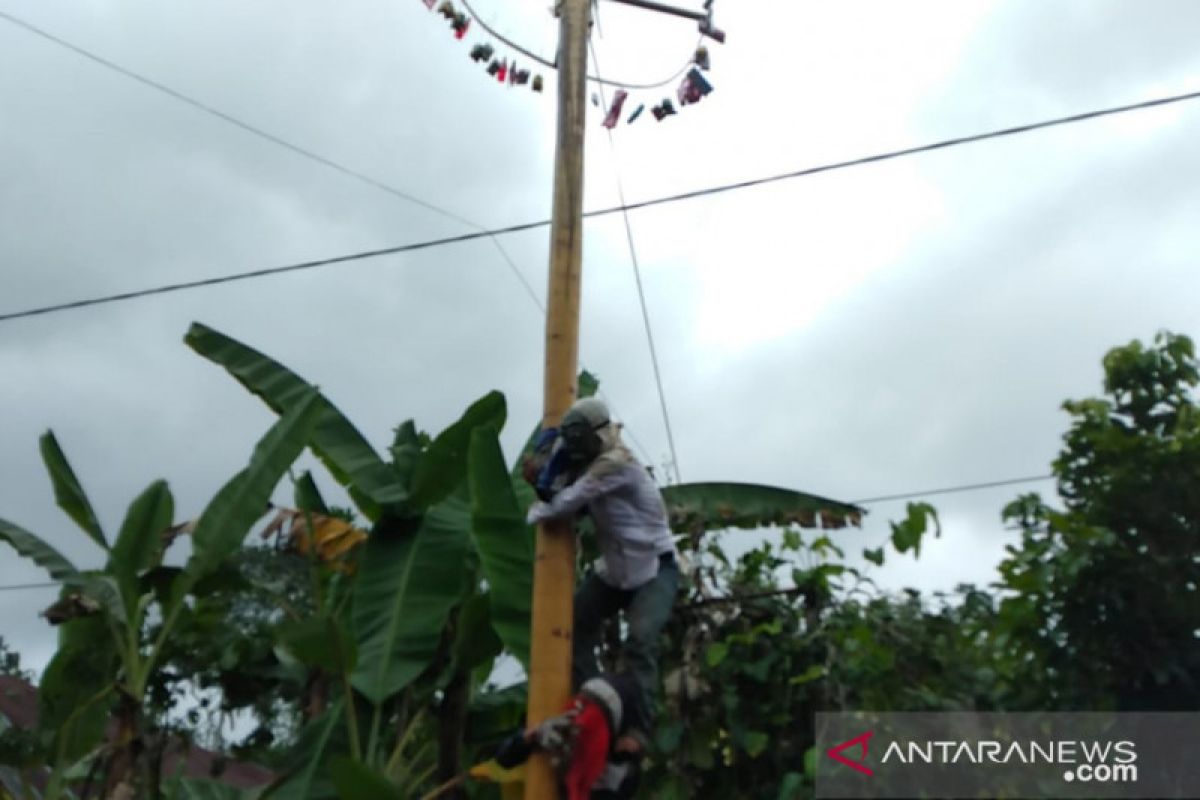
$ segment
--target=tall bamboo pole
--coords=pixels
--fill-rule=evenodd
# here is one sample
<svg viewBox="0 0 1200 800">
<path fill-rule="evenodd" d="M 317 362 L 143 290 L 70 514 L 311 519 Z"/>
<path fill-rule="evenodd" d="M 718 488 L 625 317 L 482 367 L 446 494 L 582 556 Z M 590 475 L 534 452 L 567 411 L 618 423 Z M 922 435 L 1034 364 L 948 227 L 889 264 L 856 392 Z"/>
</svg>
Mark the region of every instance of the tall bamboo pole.
<svg viewBox="0 0 1200 800">
<path fill-rule="evenodd" d="M 543 427 L 556 426 L 576 396 L 582 253 L 583 166 L 586 106 L 586 48 L 589 24 L 590 0 L 559 0 L 558 111 L 545 346 L 544 401 Z M 573 528 L 568 521 L 543 522 L 537 534 L 532 613 L 532 639 L 527 720 L 531 726 L 560 712 L 570 697 L 570 684 L 575 552 Z M 525 800 L 555 800 L 558 796 L 555 777 L 547 759 L 539 755 L 530 760 L 525 788 Z"/>
</svg>

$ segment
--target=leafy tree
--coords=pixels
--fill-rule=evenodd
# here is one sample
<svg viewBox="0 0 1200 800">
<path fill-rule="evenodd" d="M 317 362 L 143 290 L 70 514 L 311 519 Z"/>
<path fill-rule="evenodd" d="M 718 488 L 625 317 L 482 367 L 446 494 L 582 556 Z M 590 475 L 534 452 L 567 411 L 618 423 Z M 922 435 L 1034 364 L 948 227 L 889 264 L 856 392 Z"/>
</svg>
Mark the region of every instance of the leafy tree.
<svg viewBox="0 0 1200 800">
<path fill-rule="evenodd" d="M 191 530 L 193 552 L 184 569 L 163 566 L 163 555 L 173 538 L 173 498 L 164 480 L 152 483 L 130 506 L 120 530 L 111 544 L 70 464 L 52 432 L 42 436 L 41 448 L 59 506 L 108 555 L 104 569 L 83 572 L 43 539 L 7 520 L 0 519 L 0 540 L 45 569 L 62 586 L 61 598 L 45 614 L 60 630 L 59 648 L 43 674 L 39 691 L 39 721 L 53 768 L 44 797 L 50 799 L 65 796 L 68 771 L 79 763 L 102 766 L 105 794 L 139 792 L 155 797 L 163 743 L 147 716 L 147 691 L 174 626 L 188 611 L 187 600 L 239 545 L 250 527 L 260 516 L 276 484 L 303 448 L 314 420 L 314 397 L 309 393 L 273 426 L 256 448 L 248 466 L 217 492 Z M 105 733 L 110 712 L 115 716 L 114 746 L 95 752 Z M 152 637 L 148 620 L 154 615 L 161 620 Z"/>
<path fill-rule="evenodd" d="M 504 645 L 520 660 L 527 660 L 532 544 L 497 437 L 507 415 L 503 397 L 493 391 L 472 405 L 455 424 L 431 439 L 409 421 L 398 427 L 387 458 L 381 457 L 345 417 L 319 394 L 319 417 L 308 444 L 372 526 L 353 574 L 317 575 L 312 613 L 278 625 L 273 633 L 277 651 L 311 670 L 318 686 L 325 686 L 324 709 L 310 714 L 273 797 L 349 796 L 378 789 L 381 781 L 408 797 L 429 779 L 428 760 L 434 738 L 439 772 L 452 775 L 462 768 L 465 722 L 472 697 Z M 279 414 L 287 414 L 311 386 L 266 356 L 202 325 L 194 325 L 185 339 L 194 350 L 222 366 Z M 425 720 L 439 720 L 433 737 Z"/>
<path fill-rule="evenodd" d="M 175 719 L 179 730 L 208 748 L 220 751 L 231 750 L 236 757 L 275 767 L 287 747 L 293 745 L 301 725 L 311 676 L 304 668 L 282 663 L 275 653 L 275 630 L 286 618 L 299 619 L 314 613 L 308 559 L 290 549 L 249 545 L 239 550 L 219 571 L 220 580 L 210 580 L 164 644 L 162 667 L 149 687 L 151 701 L 161 717 Z M 224 732 L 230 719 L 253 721 L 253 729 L 238 741 L 227 741 Z"/>
<path fill-rule="evenodd" d="M 4 715 L 0 714 L 0 798 L 8 799 L 10 795 L 6 793 L 6 787 L 17 785 L 32 786 L 32 774 L 42 767 L 46 758 L 46 751 L 35 731 L 24 730 L 12 724 Z M 21 668 L 19 653 L 10 649 L 6 641 L 0 636 L 0 675 L 25 681 L 33 681 L 33 674 Z"/>
<path fill-rule="evenodd" d="M 178 708 L 180 691 L 216 692 L 218 715 L 249 708 L 259 720 L 259 746 L 294 737 L 271 797 L 412 796 L 429 783 L 434 748 L 441 777 L 460 771 L 470 744 L 480 748 L 520 719 L 521 691 L 487 691 L 483 683 L 502 647 L 521 660 L 527 658 L 532 540 L 520 511 L 529 491 L 503 463 L 497 436 L 505 414 L 503 398 L 493 392 L 470 407 L 458 422 L 432 439 L 408 423 L 398 427 L 388 461 L 380 458 L 346 419 L 310 386 L 265 357 L 211 330 L 195 325 L 187 342 L 224 366 L 282 416 L 259 445 L 249 467 L 226 485 L 194 524 L 173 526 L 171 493 L 160 480 L 135 501 L 111 546 L 75 474 L 51 433 L 41 443 L 60 506 L 109 555 L 105 570 L 81 573 L 43 540 L 11 523 L 0 520 L 0 538 L 41 565 L 63 584 L 63 596 L 48 613 L 60 625 L 61 645 L 42 680 L 42 715 L 54 768 L 47 797 L 63 795 L 69 769 L 88 762 L 101 768 L 105 793 L 133 790 L 138 796 L 157 797 L 164 718 Z M 293 529 L 301 519 L 314 538 L 307 560 L 240 546 L 282 474 L 305 445 L 311 446 L 373 526 L 360 557 L 339 565 L 317 557 L 316 531 L 334 520 L 308 475 L 298 480 Z M 666 495 L 675 529 L 695 543 L 708 528 L 785 522 L 835 528 L 857 520 L 858 509 L 800 493 L 736 484 L 674 486 Z M 793 576 L 808 604 L 802 617 L 750 604 L 706 651 L 710 668 L 720 666 L 720 648 L 759 648 L 795 631 L 803 659 L 841 566 L 817 564 Z M 770 589 L 780 561 L 768 550 L 747 556 L 726 578 L 734 590 Z M 761 684 L 781 676 L 797 687 L 818 675 L 793 683 L 795 660 L 767 654 L 742 671 Z M 766 748 L 766 732 L 740 724 L 731 726 L 733 744 L 752 759 Z M 193 555 L 183 570 L 163 566 L 164 549 L 185 530 L 193 536 Z M 91 758 L 112 713 L 117 723 L 116 743 L 100 761 Z M 729 767 L 729 747 L 697 736 L 696 753 L 716 747 Z M 837 549 L 823 536 L 809 547 L 814 554 Z M 200 784 L 178 783 L 184 794 L 206 791 Z M 776 765 L 786 764 L 786 747 L 773 755 Z M 659 738 L 668 750 L 674 723 Z"/>
<path fill-rule="evenodd" d="M 437 437 L 404 422 L 383 457 L 317 390 L 268 357 L 199 324 L 188 333 L 187 344 L 226 369 L 281 416 L 250 462 L 191 525 L 173 525 L 170 492 L 158 481 L 136 500 L 111 546 L 52 433 L 41 444 L 59 505 L 109 555 L 105 569 L 83 573 L 35 535 L 0 519 L 0 538 L 51 572 L 64 590 L 47 615 L 60 626 L 60 646 L 42 681 L 42 737 L 0 738 L 0 759 L 27 772 L 41 759 L 55 766 L 47 797 L 64 796 L 69 775 L 99 769 L 107 792 L 126 785 L 142 797 L 159 796 L 154 755 L 170 723 L 201 738 L 204 719 L 250 714 L 257 727 L 233 752 L 271 764 L 281 776 L 265 793 L 272 798 L 415 797 L 459 773 L 523 720 L 524 685 L 498 690 L 486 681 L 502 653 L 524 662 L 528 653 L 532 533 L 521 517 L 531 493 L 503 458 L 497 437 L 507 414 L 502 396 L 486 394 Z M 1007 506 L 1003 517 L 1021 532 L 992 588 L 961 586 L 951 593 L 880 592 L 865 571 L 849 564 L 832 531 L 858 521 L 861 509 L 799 492 L 737 483 L 688 484 L 663 490 L 673 528 L 694 569 L 662 647 L 666 690 L 643 795 L 664 798 L 727 796 L 779 800 L 811 794 L 816 754 L 811 720 L 821 710 L 1195 709 L 1200 702 L 1200 603 L 1200 418 L 1194 393 L 1200 373 L 1190 340 L 1162 333 L 1151 348 L 1136 342 L 1107 354 L 1104 398 L 1066 402 L 1072 422 L 1055 467 L 1064 507 L 1056 510 L 1030 494 Z M 295 479 L 295 508 L 277 510 L 273 546 L 244 547 L 243 539 L 294 456 L 308 445 L 355 502 L 354 510 L 329 509 L 309 474 Z M 887 550 L 917 557 L 926 536 L 941 534 L 935 509 L 917 502 L 892 527 Z M 730 559 L 716 530 L 775 526 L 778 539 Z M 171 796 L 240 798 L 241 793 L 201 781 L 172 781 Z M 193 535 L 194 554 L 183 570 L 163 566 L 163 552 L 185 530 Z M 120 745 L 96 751 L 111 714 Z M 19 671 L 19 664 L 0 639 L 0 670 Z M 883 565 L 885 545 L 862 552 L 866 562 Z M 471 786 L 471 797 L 495 796 L 496 788 Z"/>
<path fill-rule="evenodd" d="M 28 681 L 33 679 L 32 673 L 21 668 L 20 654 L 10 648 L 6 641 L 0 636 L 0 675 L 17 678 Z"/>
<path fill-rule="evenodd" d="M 1137 341 L 1110 351 L 1103 360 L 1105 397 L 1065 402 L 1064 408 L 1073 419 L 1054 469 L 1065 508 L 1056 510 L 1031 493 L 1007 506 L 1003 517 L 1022 531 L 1022 540 L 1001 566 L 1002 585 L 1010 594 L 1003 602 L 1004 631 L 1028 653 L 1030 663 L 1044 663 L 1050 680 L 1042 703 L 1051 707 L 1085 709 L 1105 707 L 1151 710 L 1200 709 L 1200 529 L 1200 412 L 1195 391 L 1200 375 L 1192 341 L 1186 337 L 1163 332 L 1150 348 Z"/>
<path fill-rule="evenodd" d="M 328 714 L 313 718 L 301 733 L 285 785 L 276 796 L 321 797 L 335 791 L 346 797 L 380 787 L 379 779 L 411 794 L 415 772 L 399 747 L 423 737 L 413 729 L 412 708 L 435 711 L 439 781 L 452 778 L 502 733 L 494 723 L 503 718 L 510 728 L 519 718 L 520 692 L 486 692 L 484 682 L 502 648 L 524 664 L 528 656 L 534 538 L 521 513 L 533 497 L 515 467 L 505 467 L 497 436 L 505 416 L 503 398 L 492 392 L 473 405 L 456 424 L 432 439 L 417 432 L 411 420 L 398 427 L 389 459 L 381 458 L 347 419 L 325 398 L 309 446 L 347 491 L 362 516 L 374 523 L 354 576 L 345 582 L 348 611 L 318 610 L 316 617 L 279 630 L 275 641 L 303 662 L 339 681 L 330 697 L 347 719 L 337 725 Z M 859 509 L 801 493 L 732 484 L 673 487 L 666 495 L 676 527 L 691 536 L 712 526 L 761 524 L 761 517 L 838 527 L 856 519 Z M 310 385 L 267 356 L 198 323 L 184 339 L 198 353 L 220 365 L 277 413 L 285 413 Z M 344 664 L 320 660 L 319 655 L 343 650 L 351 656 Z M 595 389 L 584 375 L 580 393 Z"/>
<path fill-rule="evenodd" d="M 1152 348 L 1135 343 L 1114 350 L 1104 359 L 1106 397 L 1065 403 L 1072 422 L 1054 466 L 1065 507 L 1058 511 L 1029 494 L 1006 507 L 1004 516 L 1023 536 L 1000 566 L 1000 581 L 989 590 L 963 585 L 951 594 L 880 594 L 865 575 L 847 567 L 838 548 L 824 536 L 807 543 L 796 533 L 783 533 L 781 546 L 764 545 L 731 564 L 715 541 L 704 546 L 699 559 L 719 594 L 732 595 L 737 603 L 717 603 L 694 594 L 670 628 L 668 653 L 681 655 L 667 687 L 673 690 L 650 778 L 653 797 L 727 796 L 777 798 L 809 795 L 814 757 L 809 720 L 819 710 L 920 710 L 1196 709 L 1200 656 L 1198 589 L 1200 577 L 1200 423 L 1195 396 L 1198 374 L 1192 343 L 1184 337 L 1161 334 Z M 930 506 L 912 504 L 906 519 L 894 524 L 890 543 L 896 552 L 918 554 L 923 535 L 938 530 Z M 864 558 L 881 565 L 884 550 L 865 550 Z M 780 574 L 791 570 L 790 586 L 780 588 Z"/>
<path fill-rule="evenodd" d="M 690 556 L 709 581 L 705 591 L 693 586 L 667 629 L 667 701 L 657 733 L 648 796 L 670 798 L 729 796 L 769 799 L 811 796 L 815 760 L 813 714 L 822 711 L 870 709 L 884 711 L 998 710 L 1016 689 L 1000 647 L 987 636 L 997 617 L 997 603 L 987 591 L 964 585 L 955 592 L 926 598 L 912 589 L 895 595 L 880 592 L 867 574 L 847 564 L 843 550 L 824 532 L 808 538 L 800 531 L 786 529 L 770 540 L 730 561 L 718 537 L 710 537 Z M 938 530 L 932 507 L 913 503 L 906 518 L 893 524 L 890 544 L 895 553 L 918 553 L 923 537 Z M 867 551 L 868 561 L 883 562 L 884 548 Z"/>
</svg>

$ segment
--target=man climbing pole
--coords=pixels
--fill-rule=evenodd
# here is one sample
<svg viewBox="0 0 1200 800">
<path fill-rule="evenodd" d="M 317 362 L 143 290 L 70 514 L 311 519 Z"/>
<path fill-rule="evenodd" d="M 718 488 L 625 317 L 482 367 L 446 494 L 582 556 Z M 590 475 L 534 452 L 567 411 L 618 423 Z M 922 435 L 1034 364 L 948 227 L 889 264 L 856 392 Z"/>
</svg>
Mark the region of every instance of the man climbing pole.
<svg viewBox="0 0 1200 800">
<path fill-rule="evenodd" d="M 494 758 L 496 765 L 505 770 L 514 769 L 526 761 L 533 752 L 540 751 L 548 755 L 560 778 L 567 800 L 628 800 L 635 795 L 640 779 L 640 759 L 637 753 L 619 749 L 619 743 L 626 739 L 626 732 L 647 726 L 640 685 L 629 673 L 602 674 L 585 681 L 564 712 L 535 726 L 515 733 L 502 743 Z"/>
<path fill-rule="evenodd" d="M 530 508 L 527 520 L 532 524 L 548 519 L 569 518 L 586 509 L 594 521 L 601 558 L 575 594 L 572 648 L 572 684 L 576 690 L 599 673 L 596 656 L 605 622 L 624 611 L 629 632 L 622 649 L 623 665 L 636 681 L 644 714 L 642 721 L 626 730 L 615 745 L 618 752 L 641 753 L 646 747 L 659 682 L 658 653 L 660 635 L 674 604 L 680 578 L 674 546 L 661 493 L 650 474 L 621 440 L 619 425 L 612 422 L 607 406 L 596 398 L 578 399 L 564 415 L 551 454 L 545 451 L 546 441 L 555 439 L 553 432 L 543 441 L 543 457 L 537 469 L 526 471 L 542 499 Z"/>
</svg>

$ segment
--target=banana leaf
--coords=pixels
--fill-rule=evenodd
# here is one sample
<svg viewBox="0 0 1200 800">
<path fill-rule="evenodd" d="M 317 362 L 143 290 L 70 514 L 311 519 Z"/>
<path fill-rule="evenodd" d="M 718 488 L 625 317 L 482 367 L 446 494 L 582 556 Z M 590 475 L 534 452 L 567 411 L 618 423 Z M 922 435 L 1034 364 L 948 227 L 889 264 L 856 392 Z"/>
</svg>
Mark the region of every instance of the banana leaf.
<svg viewBox="0 0 1200 800">
<path fill-rule="evenodd" d="M 530 648 L 530 618 L 532 611 L 532 581 L 535 546 L 532 529 L 526 525 L 514 491 L 514 485 L 506 469 L 496 431 L 479 427 L 471 437 L 469 476 L 471 500 L 471 532 L 489 588 L 492 626 L 511 653 L 527 668 Z"/>
<path fill-rule="evenodd" d="M 319 396 L 320 414 L 311 439 L 312 450 L 339 483 L 347 487 L 358 506 L 369 519 L 376 520 L 383 508 L 400 506 L 406 499 L 404 488 L 391 468 L 379 456 L 365 438 L 341 412 L 324 396 Z M 261 399 L 277 414 L 281 414 L 302 399 L 313 387 L 282 365 L 261 353 L 200 323 L 193 323 L 184 341 L 199 354 L 223 367 L 246 388 Z"/>
<path fill-rule="evenodd" d="M 525 718 L 528 696 L 528 683 L 520 683 L 501 689 L 478 693 L 473 699 L 468 710 L 467 743 L 469 747 L 487 747 L 494 748 L 500 741 L 518 730 Z"/>
<path fill-rule="evenodd" d="M 329 510 L 310 472 L 306 471 L 295 480 L 294 493 L 294 502 L 297 508 L 304 511 L 328 515 Z"/>
<path fill-rule="evenodd" d="M 347 751 L 344 705 L 345 698 L 339 698 L 321 714 L 310 721 L 302 728 L 297 743 L 290 749 L 287 770 L 282 777 L 264 790 L 261 796 L 262 800 L 330 800 L 338 797 L 337 792 L 328 774 L 329 762 L 335 754 Z"/>
<path fill-rule="evenodd" d="M 364 764 L 345 757 L 337 757 L 331 761 L 330 773 L 341 800 L 412 800 L 401 796 L 400 792 L 390 783 L 386 777 Z"/>
<path fill-rule="evenodd" d="M 672 530 L 678 533 L 693 533 L 715 529 L 794 525 L 803 528 L 839 528 L 860 524 L 865 510 L 851 504 L 779 487 L 754 484 L 713 482 L 679 484 L 662 488 Z"/>
<path fill-rule="evenodd" d="M 257 444 L 247 467 L 233 478 L 218 492 L 201 513 L 192 535 L 193 553 L 186 570 L 190 580 L 198 580 L 219 566 L 221 562 L 239 548 L 251 527 L 265 513 L 275 487 L 309 441 L 315 422 L 322 410 L 316 391 L 309 391 L 308 395 L 299 398 Z"/>
<path fill-rule="evenodd" d="M 357 660 L 356 643 L 348 635 L 339 621 L 331 617 L 319 616 L 286 621 L 277 627 L 275 633 L 277 642 L 293 657 L 305 664 L 335 675 L 352 672 Z"/>
<path fill-rule="evenodd" d="M 470 505 L 462 489 L 426 511 L 415 532 L 398 532 L 377 524 L 362 553 L 352 603 L 352 631 L 358 646 L 358 663 L 352 678 L 353 686 L 376 706 L 413 681 L 429 664 L 436 653 L 450 610 L 465 597 L 472 570 L 466 565 L 470 552 Z"/>
<path fill-rule="evenodd" d="M 475 594 L 464 601 L 460 608 L 457 621 L 454 644 L 452 649 L 454 662 L 452 672 L 469 673 L 477 668 L 486 666 L 490 673 L 490 665 L 503 650 L 503 643 L 493 628 L 490 606 L 490 597 L 486 594 Z"/>
<path fill-rule="evenodd" d="M 0 541 L 4 541 L 16 550 L 18 554 L 33 561 L 47 571 L 52 579 L 68 586 L 82 586 L 84 578 L 70 561 L 53 547 L 34 534 L 6 520 L 0 519 Z"/>
<path fill-rule="evenodd" d="M 125 604 L 127 615 L 133 617 L 140 593 L 137 578 L 140 573 L 154 566 L 163 545 L 162 533 L 172 524 L 174 511 L 173 498 L 165 481 L 160 480 L 152 484 L 131 504 L 109 557 L 106 571 L 115 578 Z"/>
<path fill-rule="evenodd" d="M 118 658 L 111 632 L 102 616 L 94 615 L 65 622 L 59 629 L 59 647 L 41 677 L 38 694 L 38 725 L 45 737 L 53 737 L 53 753 L 61 753 L 65 763 L 71 763 L 89 752 L 102 739 L 116 692 L 105 693 L 105 689 L 114 689 Z"/>
<path fill-rule="evenodd" d="M 97 517 L 78 479 L 66 458 L 52 431 L 47 431 L 40 439 L 40 449 L 45 465 L 50 476 L 57 504 L 70 517 L 74 520 L 87 535 L 101 547 L 107 550 L 108 544 Z"/>
<path fill-rule="evenodd" d="M 109 576 L 93 572 L 84 573 L 77 570 L 72 563 L 52 546 L 34 534 L 8 521 L 0 519 L 0 540 L 9 544 L 22 556 L 31 560 L 46 570 L 50 576 L 64 587 L 76 590 L 96 601 L 120 623 L 124 623 L 126 619 L 125 608 L 115 582 Z"/>
<path fill-rule="evenodd" d="M 500 392 L 492 391 L 473 403 L 458 420 L 435 438 L 418 460 L 413 473 L 410 502 L 413 509 L 420 511 L 440 501 L 451 494 L 466 479 L 469 449 L 473 431 L 481 427 L 492 429 L 498 433 L 503 427 L 507 412 L 505 398 Z"/>
</svg>

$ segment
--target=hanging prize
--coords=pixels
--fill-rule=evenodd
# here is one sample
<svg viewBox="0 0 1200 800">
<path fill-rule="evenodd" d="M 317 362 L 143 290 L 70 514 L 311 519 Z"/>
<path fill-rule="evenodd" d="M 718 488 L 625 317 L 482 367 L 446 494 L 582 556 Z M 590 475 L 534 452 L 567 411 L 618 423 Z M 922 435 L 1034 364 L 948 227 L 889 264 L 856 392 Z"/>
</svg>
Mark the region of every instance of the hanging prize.
<svg viewBox="0 0 1200 800">
<path fill-rule="evenodd" d="M 628 96 L 628 92 L 623 89 L 618 89 L 614 95 L 612 104 L 605 118 L 602 123 L 603 126 L 611 130 L 616 126 L 618 121 L 625 101 Z"/>
</svg>

